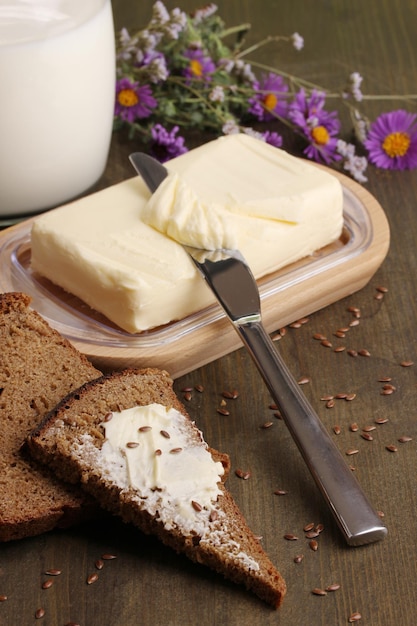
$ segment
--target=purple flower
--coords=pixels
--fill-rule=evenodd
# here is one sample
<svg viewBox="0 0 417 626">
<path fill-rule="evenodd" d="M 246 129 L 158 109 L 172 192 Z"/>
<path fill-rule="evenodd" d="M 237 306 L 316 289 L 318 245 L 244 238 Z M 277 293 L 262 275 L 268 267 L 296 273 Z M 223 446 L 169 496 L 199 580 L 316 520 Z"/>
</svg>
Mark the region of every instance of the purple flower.
<svg viewBox="0 0 417 626">
<path fill-rule="evenodd" d="M 276 116 L 285 117 L 288 106 L 286 98 L 288 87 L 281 76 L 273 73 L 269 73 L 261 78 L 261 80 L 254 83 L 255 95 L 249 101 L 249 112 L 255 116 L 258 120 L 263 121 L 273 120 Z"/>
<path fill-rule="evenodd" d="M 301 89 L 290 106 L 288 117 L 302 132 L 309 143 L 304 152 L 308 157 L 316 161 L 329 164 L 333 161 L 337 161 L 342 158 L 337 152 L 338 134 L 340 127 L 340 123 L 337 117 L 337 111 L 329 112 L 324 109 L 325 101 L 325 94 L 316 90 L 312 91 L 309 98 L 307 98 L 304 89 Z"/>
<path fill-rule="evenodd" d="M 151 130 L 153 142 L 151 146 L 151 154 L 161 162 L 164 162 L 180 155 L 188 151 L 188 150 L 184 144 L 184 138 L 177 135 L 179 127 L 175 126 L 171 131 L 167 131 L 161 124 L 155 124 Z"/>
<path fill-rule="evenodd" d="M 152 94 L 151 88 L 147 85 L 141 85 L 126 78 L 123 78 L 117 81 L 116 92 L 115 115 L 128 122 L 132 123 L 137 119 L 149 117 L 152 113 L 152 109 L 156 107 L 158 103 Z"/>
<path fill-rule="evenodd" d="M 369 153 L 369 160 L 378 167 L 385 169 L 396 169 L 400 170 L 417 168 L 417 115 L 409 113 L 401 109 L 392 112 L 381 114 L 370 127 L 369 133 L 365 142 L 365 146 Z"/>
<path fill-rule="evenodd" d="M 189 81 L 198 80 L 204 80 L 205 82 L 209 82 L 211 78 L 211 74 L 217 69 L 211 58 L 205 55 L 203 50 L 199 48 L 190 48 L 184 52 L 184 57 L 188 60 L 188 64 L 184 71 L 184 75 Z"/>
<path fill-rule="evenodd" d="M 273 146 L 278 148 L 282 147 L 283 143 L 283 139 L 281 135 L 276 132 L 266 131 L 267 132 L 263 133 L 263 138 L 265 142 Z"/>
</svg>

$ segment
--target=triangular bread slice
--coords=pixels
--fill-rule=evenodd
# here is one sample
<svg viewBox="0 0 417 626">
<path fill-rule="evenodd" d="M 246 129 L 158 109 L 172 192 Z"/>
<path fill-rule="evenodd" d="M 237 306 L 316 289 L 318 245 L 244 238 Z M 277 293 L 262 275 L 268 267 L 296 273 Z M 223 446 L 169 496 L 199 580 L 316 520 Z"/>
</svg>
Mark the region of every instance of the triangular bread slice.
<svg viewBox="0 0 417 626">
<path fill-rule="evenodd" d="M 249 528 L 231 495 L 223 484 L 229 469 L 229 457 L 208 447 L 198 429 L 173 391 L 172 380 L 167 372 L 153 369 L 119 371 L 86 384 L 63 400 L 46 418 L 28 440 L 29 448 L 36 459 L 53 467 L 61 478 L 73 483 L 81 482 L 84 489 L 95 497 L 103 508 L 122 517 L 125 522 L 132 523 L 147 534 L 154 534 L 165 544 L 194 561 L 206 565 L 233 581 L 244 585 L 273 607 L 279 606 L 285 594 L 285 582 L 262 548 L 261 544 Z M 200 485 L 180 496 L 176 493 L 197 476 L 203 476 L 204 491 Z M 213 488 L 213 468 L 216 494 L 208 502 L 206 495 L 209 482 Z M 197 472 L 194 454 L 202 464 Z M 113 421 L 113 431 L 110 437 L 108 425 Z M 151 430 L 153 439 L 146 439 Z"/>
<path fill-rule="evenodd" d="M 93 500 L 87 498 L 83 492 L 60 482 L 45 468 L 40 468 L 30 457 L 26 458 L 21 447 L 28 435 L 51 409 L 67 394 L 87 381 L 102 375 L 92 364 L 30 307 L 30 296 L 17 292 L 0 294 L 0 430 L 1 434 L 0 455 L 0 541 L 8 541 L 42 533 L 58 526 L 64 527 L 88 517 Z"/>
</svg>

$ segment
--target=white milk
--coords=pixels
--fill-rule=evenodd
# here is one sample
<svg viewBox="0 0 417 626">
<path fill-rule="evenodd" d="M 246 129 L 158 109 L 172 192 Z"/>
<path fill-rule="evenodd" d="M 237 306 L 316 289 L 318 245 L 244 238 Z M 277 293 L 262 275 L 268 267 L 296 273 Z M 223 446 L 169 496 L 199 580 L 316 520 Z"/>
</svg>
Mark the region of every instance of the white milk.
<svg viewBox="0 0 417 626">
<path fill-rule="evenodd" d="M 44 210 L 62 203 L 84 192 L 96 182 L 103 172 L 107 159 L 111 135 L 115 93 L 115 51 L 113 21 L 110 0 L 0 0 L 0 216 L 22 215 Z"/>
</svg>

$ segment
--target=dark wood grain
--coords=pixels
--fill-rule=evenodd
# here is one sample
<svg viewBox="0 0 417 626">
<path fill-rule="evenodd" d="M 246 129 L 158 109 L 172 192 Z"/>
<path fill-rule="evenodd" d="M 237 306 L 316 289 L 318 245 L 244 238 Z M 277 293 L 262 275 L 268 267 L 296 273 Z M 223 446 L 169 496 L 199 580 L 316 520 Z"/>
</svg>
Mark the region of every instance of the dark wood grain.
<svg viewBox="0 0 417 626">
<path fill-rule="evenodd" d="M 356 446 L 359 454 L 346 458 L 377 509 L 383 511 L 389 534 L 384 542 L 360 548 L 347 548 L 284 426 L 269 407 L 271 400 L 248 356 L 242 349 L 191 373 L 174 383 L 180 397 L 185 386 L 203 385 L 204 392 L 194 391 L 186 406 L 211 444 L 230 454 L 233 467 L 251 471 L 251 479 L 243 481 L 232 473 L 228 485 L 256 533 L 262 535 L 264 546 L 287 580 L 288 593 L 282 608 L 276 613 L 247 593 L 179 556 L 114 519 L 0 546 L 0 592 L 9 598 L 0 604 L 0 626 L 16 626 L 39 623 L 56 626 L 72 622 L 87 626 L 193 626 L 228 625 L 343 626 L 355 610 L 362 614 L 361 624 L 375 626 L 414 626 L 417 597 L 415 548 L 417 544 L 417 401 L 416 277 L 417 207 L 417 172 L 384 172 L 369 168 L 367 188 L 384 207 L 391 227 L 391 249 L 384 263 L 364 289 L 314 314 L 300 329 L 290 329 L 277 345 L 296 378 L 307 375 L 311 381 L 302 388 L 330 431 L 338 423 L 342 433 L 334 438 L 343 453 Z M 328 0 L 279 2 L 272 0 L 220 0 L 217 4 L 227 23 L 252 22 L 251 41 L 275 31 L 286 35 L 298 30 L 305 38 L 305 50 L 297 54 L 280 45 L 259 52 L 259 59 L 336 89 L 352 70 L 364 75 L 363 91 L 376 94 L 417 91 L 416 3 L 412 0 L 366 0 Z M 103 187 L 131 176 L 127 156 L 133 145 L 122 134 L 114 136 L 107 170 L 97 187 Z M 145 23 L 150 14 L 152 1 L 113 0 L 116 26 Z M 336 345 L 369 350 L 369 357 L 336 353 L 312 338 L 315 332 L 324 333 Z M 317 553 L 310 550 L 302 528 L 309 522 L 324 523 Z M 375 428 L 373 441 L 366 441 L 348 427 L 355 421 L 361 429 L 381 416 L 390 421 Z M 352 319 L 348 306 L 361 308 L 360 324 L 340 339 L 332 334 Z M 104 553 L 114 553 L 119 558 L 106 562 L 96 583 L 88 585 L 86 579 L 95 569 L 95 561 Z M 337 400 L 333 408 L 326 408 L 322 395 L 346 392 L 356 393 L 354 401 Z M 231 415 L 218 415 L 223 389 L 237 389 L 240 397 L 226 402 Z M 397 100 L 368 104 L 370 117 L 403 104 Z M 50 567 L 63 569 L 50 589 L 42 591 L 43 572 Z M 382 396 L 381 376 L 390 376 L 397 390 L 392 395 Z M 314 596 L 311 589 L 339 583 L 340 589 L 323 597 Z M 379 285 L 389 288 L 382 301 L 374 299 Z M 42 620 L 35 620 L 35 610 L 44 606 L 46 613 Z M 300 538 L 290 543 L 282 537 L 289 531 Z M 406 368 L 400 365 L 403 360 L 414 360 L 416 365 Z M 397 441 L 404 434 L 413 438 L 408 444 Z M 194 2 L 187 0 L 181 6 L 185 9 L 195 8 Z M 297 553 L 305 556 L 300 564 L 292 562 Z M 399 447 L 396 453 L 385 449 L 390 443 Z M 273 495 L 276 489 L 288 490 L 288 495 Z M 272 420 L 270 429 L 261 426 Z"/>
</svg>

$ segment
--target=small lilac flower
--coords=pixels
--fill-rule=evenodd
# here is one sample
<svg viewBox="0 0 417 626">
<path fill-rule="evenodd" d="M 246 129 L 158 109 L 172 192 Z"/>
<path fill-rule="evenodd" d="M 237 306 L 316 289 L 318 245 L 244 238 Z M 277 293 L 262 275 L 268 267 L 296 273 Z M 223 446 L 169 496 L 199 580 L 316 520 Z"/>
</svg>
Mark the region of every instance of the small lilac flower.
<svg viewBox="0 0 417 626">
<path fill-rule="evenodd" d="M 249 100 L 250 108 L 247 110 L 261 121 L 268 121 L 273 120 L 276 116 L 285 117 L 287 111 L 288 105 L 286 98 L 287 97 L 288 87 L 281 76 L 270 72 L 268 75 L 264 75 L 259 82 L 255 82 L 254 87 L 256 93 L 254 97 Z"/>
<path fill-rule="evenodd" d="M 153 156 L 161 162 L 164 162 L 187 152 L 188 150 L 184 144 L 184 138 L 181 136 L 177 136 L 179 128 L 177 125 L 170 132 L 160 124 L 155 124 L 151 130 L 153 142 L 150 150 Z"/>
<path fill-rule="evenodd" d="M 213 3 L 209 3 L 203 7 L 194 11 L 192 17 L 194 25 L 198 25 L 203 21 L 207 19 L 219 10 L 217 5 Z"/>
<path fill-rule="evenodd" d="M 316 90 L 312 91 L 309 98 L 307 98 L 304 89 L 301 89 L 296 96 L 289 109 L 288 117 L 302 132 L 309 143 L 304 152 L 308 157 L 316 161 L 329 164 L 333 161 L 337 161 L 342 158 L 337 152 L 337 134 L 340 128 L 340 123 L 337 117 L 337 112 L 329 112 L 324 109 L 325 101 L 325 94 Z"/>
<path fill-rule="evenodd" d="M 224 135 L 228 135 L 237 134 L 240 132 L 240 128 L 237 122 L 233 119 L 228 119 L 224 124 L 222 128 L 222 131 Z"/>
<path fill-rule="evenodd" d="M 350 173 L 353 178 L 360 183 L 364 183 L 368 181 L 364 173 L 368 164 L 366 157 L 356 155 L 356 150 L 355 146 L 342 140 L 338 140 L 337 145 L 337 152 L 341 155 L 342 159 L 343 168 Z"/>
<path fill-rule="evenodd" d="M 283 139 L 281 135 L 276 132 L 268 131 L 266 131 L 263 135 L 264 141 L 269 144 L 273 146 L 278 148 L 282 147 L 283 143 Z"/>
<path fill-rule="evenodd" d="M 417 115 L 409 113 L 402 109 L 381 114 L 371 126 L 367 138 L 365 142 L 365 146 L 369 153 L 369 160 L 378 167 L 385 169 L 396 169 L 400 170 L 409 169 L 413 169 L 417 167 Z"/>
<path fill-rule="evenodd" d="M 225 100 L 225 93 L 223 87 L 219 85 L 216 85 L 210 92 L 208 96 L 209 100 L 216 103 L 223 103 Z"/>
<path fill-rule="evenodd" d="M 115 115 L 126 121 L 131 123 L 138 119 L 142 119 L 150 116 L 153 110 L 158 104 L 152 93 L 151 88 L 147 85 L 140 85 L 136 82 L 132 82 L 127 78 L 123 78 L 117 81 L 116 91 Z"/>
<path fill-rule="evenodd" d="M 361 102 L 363 98 L 363 95 L 360 88 L 363 78 L 358 72 L 354 72 L 350 74 L 346 88 L 343 94 L 346 99 L 351 95 L 355 101 Z"/>
<path fill-rule="evenodd" d="M 184 71 L 184 74 L 189 81 L 196 80 L 203 80 L 207 82 L 211 79 L 211 74 L 217 69 L 211 58 L 205 55 L 203 50 L 199 48 L 190 48 L 184 52 L 184 57 L 188 60 L 188 64 Z"/>
<path fill-rule="evenodd" d="M 291 40 L 294 47 L 297 51 L 300 51 L 304 46 L 304 40 L 302 36 L 298 34 L 300 33 L 295 32 L 291 37 Z"/>
</svg>

